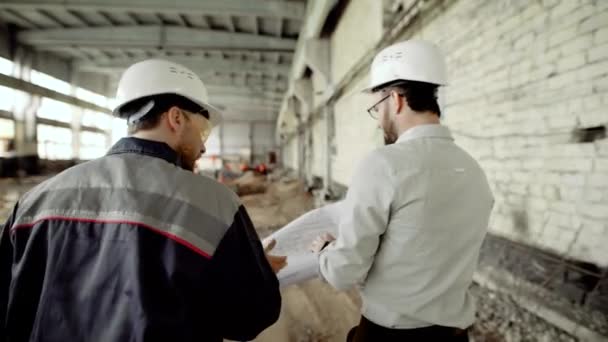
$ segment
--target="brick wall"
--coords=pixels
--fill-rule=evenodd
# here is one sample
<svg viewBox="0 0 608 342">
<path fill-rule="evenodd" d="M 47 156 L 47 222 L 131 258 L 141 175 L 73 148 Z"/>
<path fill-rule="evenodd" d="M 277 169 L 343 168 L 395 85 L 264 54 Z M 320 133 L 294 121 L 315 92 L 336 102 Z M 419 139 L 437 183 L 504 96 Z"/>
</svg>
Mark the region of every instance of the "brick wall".
<svg viewBox="0 0 608 342">
<path fill-rule="evenodd" d="M 444 123 L 453 130 L 457 143 L 471 153 L 481 164 L 488 176 L 496 197 L 496 204 L 491 221 L 491 229 L 495 234 L 581 260 L 608 266 L 608 139 L 582 143 L 573 137 L 576 130 L 608 124 L 608 1 L 578 0 L 510 1 L 454 0 L 436 2 L 444 4 L 434 11 L 439 15 L 422 19 L 402 38 L 417 37 L 435 41 L 446 54 L 450 79 L 446 92 L 446 109 Z M 353 167 L 363 155 L 381 143 L 381 134 L 365 112 L 370 100 L 353 92 L 367 82 L 362 77 L 354 82 L 334 106 L 336 130 L 335 142 L 337 154 L 330 159 L 334 181 L 348 186 Z M 336 84 L 347 71 L 381 36 L 377 31 L 382 14 L 366 1 L 356 0 L 350 2 L 331 37 L 332 75 Z"/>
<path fill-rule="evenodd" d="M 458 143 L 478 159 L 488 174 L 497 200 L 491 223 L 491 230 L 500 235 L 555 251 L 576 258 L 608 266 L 608 202 L 607 139 L 580 144 L 572 137 L 574 129 L 608 124 L 608 32 L 608 1 L 502 1 L 462 0 L 449 5 L 441 15 L 418 31 L 415 36 L 438 42 L 447 55 L 450 85 L 446 90 L 447 113 L 445 123 L 453 129 Z"/>
</svg>

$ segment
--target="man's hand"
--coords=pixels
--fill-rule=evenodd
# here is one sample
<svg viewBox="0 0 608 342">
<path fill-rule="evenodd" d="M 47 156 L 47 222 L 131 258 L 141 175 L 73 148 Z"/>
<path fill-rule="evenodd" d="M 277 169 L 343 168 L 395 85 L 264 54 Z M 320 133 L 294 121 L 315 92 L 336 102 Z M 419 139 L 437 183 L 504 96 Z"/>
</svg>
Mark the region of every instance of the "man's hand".
<svg viewBox="0 0 608 342">
<path fill-rule="evenodd" d="M 323 234 L 317 237 L 313 242 L 309 248 L 310 251 L 314 253 L 318 253 L 323 249 L 330 243 L 336 240 L 334 236 L 328 233 L 323 233 Z"/>
<path fill-rule="evenodd" d="M 287 256 L 276 256 L 267 254 L 276 246 L 276 239 L 267 239 L 262 242 L 264 250 L 266 257 L 276 275 L 277 273 L 287 265 Z"/>
</svg>

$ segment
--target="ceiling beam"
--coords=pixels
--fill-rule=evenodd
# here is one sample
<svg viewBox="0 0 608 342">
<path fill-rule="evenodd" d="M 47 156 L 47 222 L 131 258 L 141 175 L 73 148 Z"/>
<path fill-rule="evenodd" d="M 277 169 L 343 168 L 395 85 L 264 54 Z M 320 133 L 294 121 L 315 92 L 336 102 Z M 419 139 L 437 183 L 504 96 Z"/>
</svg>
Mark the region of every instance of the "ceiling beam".
<svg viewBox="0 0 608 342">
<path fill-rule="evenodd" d="M 142 13 L 164 13 L 198 15 L 228 15 L 245 16 L 252 15 L 262 17 L 282 17 L 301 20 L 305 17 L 305 3 L 274 0 L 179 0 L 172 1 L 160 0 L 34 0 L 3 0 L 0 4 L 0 9 L 31 10 L 41 10 L 64 9 L 80 11 L 102 11 L 110 13 L 123 13 L 127 12 Z"/>
<path fill-rule="evenodd" d="M 276 120 L 278 112 L 270 112 L 266 111 L 262 112 L 242 110 L 234 110 L 230 111 L 223 111 L 223 122 L 229 122 L 234 120 L 237 121 L 258 121 L 263 120 L 265 121 Z"/>
<path fill-rule="evenodd" d="M 83 47 L 93 47 L 103 49 L 138 48 L 151 48 L 173 50 L 193 50 L 216 49 L 221 50 L 240 49 L 280 51 L 291 51 L 295 49 L 296 40 L 283 38 L 262 36 L 245 33 L 234 33 L 204 30 L 195 28 L 158 26 L 159 25 L 147 25 L 145 26 L 133 26 L 74 28 L 36 30 L 23 31 L 18 34 L 18 40 L 22 43 L 33 46 L 40 50 L 50 50 L 61 48 L 78 46 Z"/>
<path fill-rule="evenodd" d="M 237 104 L 226 106 L 212 102 L 212 105 L 215 105 L 227 112 L 236 112 L 241 113 L 254 112 L 265 113 L 278 114 L 280 107 L 266 106 L 259 105 L 255 105 Z"/>
<path fill-rule="evenodd" d="M 286 65 L 280 65 L 250 61 L 244 61 L 233 59 L 211 58 L 205 58 L 198 56 L 161 56 L 160 58 L 175 62 L 191 69 L 197 74 L 201 76 L 215 72 L 232 73 L 246 72 L 253 74 L 283 75 L 287 78 L 290 71 L 290 66 Z M 144 60 L 149 58 L 136 57 L 131 58 L 115 58 L 104 60 L 95 61 L 91 60 L 80 60 L 74 62 L 74 66 L 77 70 L 84 71 L 107 72 L 121 72 L 134 63 Z"/>
<path fill-rule="evenodd" d="M 242 105 L 240 104 L 256 106 L 276 107 L 280 107 L 282 101 L 260 98 L 262 97 L 247 97 L 231 94 L 225 94 L 221 95 L 209 96 L 211 102 L 217 103 L 228 107 L 232 105 Z"/>
<path fill-rule="evenodd" d="M 248 97 L 252 97 L 269 99 L 282 101 L 284 94 L 283 92 L 266 91 L 256 88 L 226 86 L 210 85 L 207 88 L 210 98 L 212 98 L 215 96 L 221 96 L 230 95 Z"/>
<path fill-rule="evenodd" d="M 251 88 L 256 88 L 262 90 L 266 90 L 283 91 L 287 89 L 287 82 L 285 79 L 279 80 L 272 80 L 260 78 L 259 76 L 252 76 L 248 77 L 244 85 L 238 86 L 235 82 L 234 77 L 231 77 L 224 75 L 220 76 L 215 76 L 207 77 L 203 80 L 206 84 L 222 86 L 242 87 Z"/>
</svg>

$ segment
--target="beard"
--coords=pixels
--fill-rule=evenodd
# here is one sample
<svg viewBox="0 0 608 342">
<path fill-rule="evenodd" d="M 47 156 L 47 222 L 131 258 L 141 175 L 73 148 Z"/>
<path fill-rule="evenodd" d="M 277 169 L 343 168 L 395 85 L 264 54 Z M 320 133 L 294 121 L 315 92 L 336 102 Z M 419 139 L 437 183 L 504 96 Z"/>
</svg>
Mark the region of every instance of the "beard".
<svg viewBox="0 0 608 342">
<path fill-rule="evenodd" d="M 396 126 L 392 120 L 385 124 L 383 128 L 384 134 L 384 143 L 385 145 L 389 145 L 393 144 L 397 141 L 398 137 Z"/>
<path fill-rule="evenodd" d="M 186 144 L 181 143 L 177 147 L 177 152 L 180 159 L 182 168 L 186 169 L 186 170 L 194 172 L 196 162 L 200 157 L 199 153 L 201 152 L 194 149 Z"/>
</svg>

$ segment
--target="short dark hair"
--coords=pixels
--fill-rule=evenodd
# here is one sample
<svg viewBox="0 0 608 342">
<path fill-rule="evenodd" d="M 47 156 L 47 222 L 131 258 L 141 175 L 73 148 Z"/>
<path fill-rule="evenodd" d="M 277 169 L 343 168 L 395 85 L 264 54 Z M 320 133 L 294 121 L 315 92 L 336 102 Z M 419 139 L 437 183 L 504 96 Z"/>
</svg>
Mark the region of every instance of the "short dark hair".
<svg viewBox="0 0 608 342">
<path fill-rule="evenodd" d="M 441 116 L 441 111 L 437 101 L 437 95 L 438 85 L 424 82 L 412 81 L 399 80 L 385 84 L 373 89 L 373 91 L 390 90 L 394 90 L 405 97 L 408 103 L 408 105 L 413 111 L 420 112 L 425 112 L 427 111 L 435 113 L 439 116 Z"/>
<path fill-rule="evenodd" d="M 137 133 L 138 131 L 152 129 L 158 126 L 160 122 L 163 113 L 167 112 L 171 107 L 175 106 L 192 113 L 200 113 L 209 119 L 209 117 L 204 108 L 194 102 L 183 96 L 171 93 L 161 94 L 143 97 L 125 104 L 120 110 L 121 116 L 127 118 L 141 110 L 145 106 L 152 101 L 154 105 L 148 111 L 146 115 L 142 118 L 133 122 L 128 122 L 128 133 L 131 134 Z"/>
</svg>

